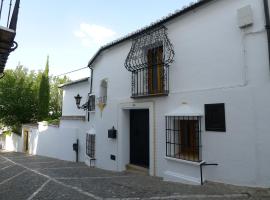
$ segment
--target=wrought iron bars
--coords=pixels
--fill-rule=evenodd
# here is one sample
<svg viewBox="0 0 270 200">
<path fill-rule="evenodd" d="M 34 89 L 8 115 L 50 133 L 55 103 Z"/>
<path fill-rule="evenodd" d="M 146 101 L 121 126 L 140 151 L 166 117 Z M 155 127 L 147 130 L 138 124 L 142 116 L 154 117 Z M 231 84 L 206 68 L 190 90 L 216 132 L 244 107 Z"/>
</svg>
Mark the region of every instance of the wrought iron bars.
<svg viewBox="0 0 270 200">
<path fill-rule="evenodd" d="M 169 91 L 169 67 L 167 66 L 162 65 L 159 67 L 154 66 L 150 67 L 143 68 L 133 71 L 132 72 L 132 83 L 131 87 L 132 91 L 132 98 L 137 98 L 149 96 L 168 95 Z M 158 75 L 154 75 L 154 73 L 158 73 Z"/>
<path fill-rule="evenodd" d="M 168 157 L 197 162 L 201 161 L 201 117 L 197 116 L 167 116 L 166 119 L 166 156 Z"/>
<path fill-rule="evenodd" d="M 161 26 L 148 31 L 144 32 L 138 36 L 133 40 L 131 49 L 125 61 L 125 66 L 127 70 L 132 72 L 136 70 L 141 69 L 148 67 L 148 65 L 147 50 L 159 46 L 163 46 L 163 63 L 165 66 L 169 66 L 169 64 L 173 62 L 174 54 L 173 46 L 170 41 L 167 34 L 167 29 L 165 26 Z"/>
<path fill-rule="evenodd" d="M 10 0 L 9 8 L 8 12 L 7 23 L 7 28 L 0 27 L 0 77 L 2 77 L 2 76 L 6 62 L 7 62 L 9 54 L 17 48 L 18 44 L 14 41 L 16 33 L 17 24 L 20 1 L 21 0 L 16 0 L 11 19 L 10 18 L 12 6 L 12 0 Z M 4 5 L 4 0 L 1 0 L 0 11 L 0 20 L 1 18 Z"/>
</svg>

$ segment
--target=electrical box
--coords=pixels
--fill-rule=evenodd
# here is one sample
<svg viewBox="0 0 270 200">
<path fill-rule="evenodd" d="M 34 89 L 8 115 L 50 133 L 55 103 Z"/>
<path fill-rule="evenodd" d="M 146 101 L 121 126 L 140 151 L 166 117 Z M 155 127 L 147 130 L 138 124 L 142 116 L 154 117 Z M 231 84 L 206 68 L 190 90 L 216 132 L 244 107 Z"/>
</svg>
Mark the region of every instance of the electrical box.
<svg viewBox="0 0 270 200">
<path fill-rule="evenodd" d="M 75 143 L 73 145 L 73 151 L 78 151 L 78 145 L 79 144 Z"/>
<path fill-rule="evenodd" d="M 117 131 L 113 126 L 111 130 L 110 128 L 108 131 L 108 138 L 115 139 L 117 138 Z"/>
<path fill-rule="evenodd" d="M 114 155 L 110 155 L 111 160 L 116 160 L 116 156 Z"/>
<path fill-rule="evenodd" d="M 238 9 L 237 14 L 238 20 L 238 24 L 240 28 L 245 28 L 249 26 L 253 25 L 254 21 L 253 20 L 253 15 L 252 8 L 249 4 L 248 6 L 246 6 L 242 8 Z"/>
</svg>

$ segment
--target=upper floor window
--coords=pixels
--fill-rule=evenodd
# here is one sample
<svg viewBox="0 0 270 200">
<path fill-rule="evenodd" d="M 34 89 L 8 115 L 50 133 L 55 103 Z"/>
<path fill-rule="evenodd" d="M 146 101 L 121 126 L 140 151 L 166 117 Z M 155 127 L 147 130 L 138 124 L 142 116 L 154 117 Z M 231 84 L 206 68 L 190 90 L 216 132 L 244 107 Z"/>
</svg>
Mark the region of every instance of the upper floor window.
<svg viewBox="0 0 270 200">
<path fill-rule="evenodd" d="M 148 94 L 163 94 L 165 90 L 165 80 L 164 72 L 163 55 L 163 46 L 159 46 L 149 49 L 148 48 L 147 54 L 148 66 L 147 70 L 148 86 Z"/>
<path fill-rule="evenodd" d="M 165 95 L 169 94 L 169 72 L 168 70 L 169 64 L 173 62 L 174 53 L 172 45 L 169 40 L 167 34 L 165 26 L 161 26 L 148 31 L 143 33 L 133 40 L 132 46 L 130 51 L 127 57 L 125 62 L 125 66 L 128 70 L 132 72 L 131 85 L 132 93 L 132 97 L 135 98 L 148 96 Z"/>
<path fill-rule="evenodd" d="M 108 83 L 107 79 L 103 79 L 100 84 L 100 88 L 98 101 L 103 103 L 106 104 L 107 102 L 107 93 Z"/>
</svg>

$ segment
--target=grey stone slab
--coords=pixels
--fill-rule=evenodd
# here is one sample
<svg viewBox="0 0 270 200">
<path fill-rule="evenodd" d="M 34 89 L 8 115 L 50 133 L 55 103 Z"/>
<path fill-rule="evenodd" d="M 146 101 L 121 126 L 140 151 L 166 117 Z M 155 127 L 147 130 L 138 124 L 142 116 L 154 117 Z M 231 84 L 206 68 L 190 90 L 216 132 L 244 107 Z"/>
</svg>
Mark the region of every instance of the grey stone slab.
<svg viewBox="0 0 270 200">
<path fill-rule="evenodd" d="M 270 199 L 270 189 L 239 187 L 230 185 L 213 183 L 207 183 L 203 186 L 194 186 L 176 183 L 164 182 L 159 178 L 126 172 L 121 173 L 86 167 L 83 163 L 77 163 L 59 160 L 42 156 L 30 156 L 20 153 L 0 153 L 1 156 L 6 156 L 15 162 L 29 168 L 37 171 L 52 178 L 58 178 L 56 182 L 52 180 L 40 191 L 37 194 L 33 199 L 73 199 L 77 200 L 84 199 L 92 199 L 91 193 L 97 197 L 108 199 L 131 198 L 148 199 L 152 197 L 158 199 L 158 198 L 173 199 L 233 199 L 257 199 Z M 44 184 L 47 178 L 43 176 L 39 175 L 32 171 L 28 171 L 0 185 L 0 199 L 20 199 L 24 200 Z M 0 182 L 2 182 L 26 169 L 16 165 L 0 171 Z"/>
<path fill-rule="evenodd" d="M 10 162 L 3 162 L 1 163 L 0 161 L 0 173 L 1 171 L 1 170 L 8 166 L 12 165 L 12 163 Z"/>
<path fill-rule="evenodd" d="M 235 189 L 234 190 L 223 188 L 220 189 L 218 186 L 193 186 L 181 184 L 165 182 L 157 178 L 137 175 L 138 176 L 124 177 L 126 176 L 120 177 L 122 176 L 117 177 L 104 179 L 100 178 L 96 179 L 95 178 L 89 179 L 65 180 L 61 180 L 66 184 L 78 187 L 95 194 L 104 198 L 141 198 L 162 197 L 182 195 L 198 195 L 202 194 L 207 195 L 211 195 L 236 194 L 245 194 Z"/>
<path fill-rule="evenodd" d="M 63 186 L 54 182 L 50 182 L 32 199 L 35 200 L 90 200 L 94 199 L 86 195 L 79 193 L 79 192 Z"/>
<path fill-rule="evenodd" d="M 25 169 L 19 166 L 14 165 L 14 166 L 9 167 L 8 169 L 2 170 L 0 172 L 0 183 L 6 180 L 7 179 L 12 177 L 16 175 L 17 174 L 18 174 L 24 170 Z"/>
<path fill-rule="evenodd" d="M 28 171 L 12 179 L 4 184 L 0 185 L 0 200 L 24 200 L 26 199 L 34 193 L 46 180 L 46 178 L 44 177 Z"/>
<path fill-rule="evenodd" d="M 24 163 L 24 165 L 32 169 L 43 170 L 41 169 L 47 170 L 45 169 L 56 168 L 64 168 L 71 167 L 69 168 L 75 167 L 73 168 L 80 167 L 78 168 L 83 167 L 87 167 L 86 165 L 82 163 L 68 162 L 50 162 L 46 163 L 44 162 L 42 163 Z"/>
<path fill-rule="evenodd" d="M 70 168 L 72 169 L 68 169 L 62 168 L 64 169 L 58 170 L 53 169 L 39 170 L 43 173 L 54 178 L 65 177 L 75 178 L 92 177 L 101 177 L 116 176 L 120 176 L 125 174 L 123 173 L 119 173 L 103 170 L 95 168 L 80 168 L 76 169 Z"/>
</svg>

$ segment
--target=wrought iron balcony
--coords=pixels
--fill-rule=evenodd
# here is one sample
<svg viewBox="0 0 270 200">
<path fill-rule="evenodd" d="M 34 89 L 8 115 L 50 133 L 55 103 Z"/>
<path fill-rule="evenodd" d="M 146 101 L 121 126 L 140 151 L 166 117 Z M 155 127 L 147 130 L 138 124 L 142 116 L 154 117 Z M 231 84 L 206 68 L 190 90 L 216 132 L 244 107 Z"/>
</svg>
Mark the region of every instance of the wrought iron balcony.
<svg viewBox="0 0 270 200">
<path fill-rule="evenodd" d="M 132 72 L 132 98 L 137 98 L 151 96 L 165 96 L 169 94 L 169 68 L 168 66 L 164 66 L 160 65 L 162 66 L 156 66 L 152 67 L 142 68 Z"/>
<path fill-rule="evenodd" d="M 168 95 L 169 91 L 169 65 L 173 62 L 174 54 L 173 46 L 170 41 L 167 34 L 167 28 L 164 26 L 160 26 L 142 33 L 135 38 L 133 40 L 131 48 L 125 62 L 125 66 L 128 71 L 132 72 L 132 98 L 137 98 L 151 96 L 155 96 Z"/>
<path fill-rule="evenodd" d="M 19 9 L 20 0 L 11 0 L 6 4 L 5 5 L 4 0 L 1 0 L 0 9 L 0 79 L 3 75 L 3 72 L 10 53 L 16 49 L 18 45 L 17 44 L 14 40 L 16 35 L 17 22 Z M 7 14 L 6 20 L 3 19 L 3 14 Z M 2 27 L 1 25 L 2 23 L 6 24 Z M 15 2 L 14 6 L 12 6 L 14 1 L 16 1 Z M 12 9 L 13 11 L 12 16 L 11 13 Z"/>
</svg>

